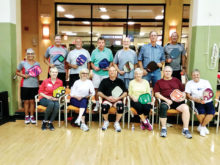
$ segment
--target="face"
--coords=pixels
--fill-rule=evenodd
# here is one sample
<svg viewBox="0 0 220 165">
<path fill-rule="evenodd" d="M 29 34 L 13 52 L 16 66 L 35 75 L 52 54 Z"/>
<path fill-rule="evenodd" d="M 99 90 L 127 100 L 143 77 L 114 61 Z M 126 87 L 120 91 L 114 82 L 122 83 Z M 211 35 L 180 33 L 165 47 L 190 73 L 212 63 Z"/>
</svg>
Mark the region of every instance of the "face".
<svg viewBox="0 0 220 165">
<path fill-rule="evenodd" d="M 117 76 L 117 72 L 115 68 L 113 67 L 112 66 L 109 70 L 109 77 L 112 78 L 116 78 Z"/>
<path fill-rule="evenodd" d="M 33 53 L 27 53 L 27 59 L 29 60 L 33 60 L 35 56 L 35 54 Z"/>
<path fill-rule="evenodd" d="M 173 43 L 177 43 L 178 39 L 178 34 L 176 33 L 172 33 L 171 38 L 171 42 Z"/>
<path fill-rule="evenodd" d="M 97 45 L 99 49 L 104 49 L 105 45 L 105 41 L 103 40 L 98 40 L 98 41 Z"/>
<path fill-rule="evenodd" d="M 57 70 L 51 70 L 50 73 L 51 78 L 53 79 L 57 78 L 58 72 Z"/>
<path fill-rule="evenodd" d="M 55 39 L 54 43 L 55 41 L 55 45 L 59 45 L 57 46 L 61 45 L 61 37 L 60 36 L 56 36 Z"/>
<path fill-rule="evenodd" d="M 150 36 L 150 41 L 152 42 L 156 42 L 157 40 L 157 33 L 156 32 L 152 32 Z"/>
<path fill-rule="evenodd" d="M 143 73 L 141 72 L 135 72 L 134 75 L 136 80 L 138 80 L 142 79 Z"/>
<path fill-rule="evenodd" d="M 172 69 L 168 68 L 167 67 L 164 71 L 164 77 L 167 78 L 171 78 L 172 74 Z"/>
<path fill-rule="evenodd" d="M 129 48 L 130 44 L 130 39 L 129 38 L 125 38 L 123 41 L 123 48 Z"/>
<path fill-rule="evenodd" d="M 200 78 L 200 73 L 198 72 L 193 72 L 192 74 L 192 78 L 194 82 L 199 82 Z"/>
<path fill-rule="evenodd" d="M 82 47 L 82 40 L 78 38 L 77 38 L 75 42 L 75 45 L 77 49 L 81 49 Z"/>
<path fill-rule="evenodd" d="M 88 77 L 89 73 L 85 71 L 84 70 L 81 74 L 81 79 L 84 80 L 88 79 Z"/>
</svg>

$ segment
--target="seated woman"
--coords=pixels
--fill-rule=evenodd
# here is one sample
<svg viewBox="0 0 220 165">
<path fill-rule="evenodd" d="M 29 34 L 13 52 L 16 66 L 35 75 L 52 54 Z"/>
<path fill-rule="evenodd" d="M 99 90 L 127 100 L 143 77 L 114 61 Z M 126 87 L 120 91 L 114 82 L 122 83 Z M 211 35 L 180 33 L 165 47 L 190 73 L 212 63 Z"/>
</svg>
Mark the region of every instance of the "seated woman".
<svg viewBox="0 0 220 165">
<path fill-rule="evenodd" d="M 141 129 L 144 130 L 146 129 L 150 131 L 152 130 L 152 126 L 147 118 L 146 118 L 149 114 L 150 110 L 152 107 L 151 103 L 145 104 L 141 104 L 138 100 L 139 96 L 143 94 L 149 93 L 149 94 L 151 93 L 149 84 L 147 80 L 143 79 L 142 80 L 143 72 L 140 68 L 136 68 L 134 72 L 134 75 L 135 79 L 131 81 L 130 80 L 129 87 L 129 92 L 128 92 L 131 99 L 131 107 L 133 107 L 137 112 L 141 120 Z"/>
<path fill-rule="evenodd" d="M 38 79 L 38 75 L 34 76 L 30 76 L 29 73 L 29 69 L 36 66 L 40 66 L 40 64 L 39 63 L 35 61 L 35 53 L 33 49 L 32 48 L 28 48 L 26 52 L 26 60 L 20 62 L 17 68 L 16 74 L 21 77 L 22 77 L 21 84 L 21 100 L 25 101 L 24 102 L 25 120 L 25 124 L 29 124 L 30 123 L 35 124 L 36 122 L 34 116 L 33 117 L 34 111 L 35 103 L 34 99 L 36 94 L 37 96 L 39 84 Z M 29 115 L 30 112 L 30 117 Z"/>
<path fill-rule="evenodd" d="M 206 126 L 212 119 L 215 113 L 215 109 L 214 108 L 212 99 L 210 99 L 206 101 L 202 99 L 203 97 L 203 91 L 208 88 L 212 89 L 212 88 L 208 80 L 200 79 L 200 72 L 198 69 L 194 69 L 192 73 L 192 80 L 188 81 L 186 85 L 185 92 L 187 93 L 187 97 L 195 102 L 195 107 L 198 112 L 197 117 L 200 123 L 200 124 L 197 129 L 201 136 L 206 136 L 204 135 L 209 134 L 209 130 L 206 127 Z"/>
<path fill-rule="evenodd" d="M 88 101 L 88 97 L 96 95 L 95 94 L 95 92 L 93 84 L 91 80 L 89 80 L 89 70 L 86 68 L 85 68 L 81 70 L 79 74 L 80 79 L 76 81 L 75 82 L 73 86 L 71 88 L 71 94 L 70 92 L 71 99 L 70 101 L 71 105 L 75 106 L 79 108 L 80 108 L 78 117 L 75 122 L 76 124 L 80 125 L 80 128 L 84 131 L 88 131 L 89 129 L 87 125 L 85 123 L 85 117 Z M 81 123 L 82 121 L 82 125 Z"/>
<path fill-rule="evenodd" d="M 44 119 L 42 123 L 42 130 L 46 130 L 47 128 L 47 126 L 50 130 L 54 130 L 54 127 L 52 123 L 55 119 L 57 116 L 59 109 L 59 105 L 58 98 L 54 98 L 53 95 L 53 91 L 59 87 L 63 86 L 63 82 L 59 79 L 57 77 L 58 73 L 58 69 L 55 67 L 51 67 L 50 70 L 49 75 L 50 73 L 50 78 L 47 79 L 43 81 L 39 89 L 39 94 L 40 104 L 46 107 L 48 107 L 47 108 L 44 114 Z M 49 118 L 49 122 L 48 120 Z"/>
</svg>

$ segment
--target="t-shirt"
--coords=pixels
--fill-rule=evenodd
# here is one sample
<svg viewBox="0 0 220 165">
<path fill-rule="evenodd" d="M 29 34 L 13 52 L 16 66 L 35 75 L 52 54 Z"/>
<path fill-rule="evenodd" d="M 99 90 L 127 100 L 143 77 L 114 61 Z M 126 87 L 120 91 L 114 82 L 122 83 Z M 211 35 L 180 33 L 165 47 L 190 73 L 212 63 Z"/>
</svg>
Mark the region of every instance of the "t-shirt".
<svg viewBox="0 0 220 165">
<path fill-rule="evenodd" d="M 171 80 L 167 80 L 161 79 L 157 81 L 154 87 L 154 91 L 155 93 L 158 92 L 163 96 L 169 99 L 171 99 L 170 96 L 170 94 L 174 91 L 172 90 L 178 89 L 183 92 L 184 91 L 184 87 L 180 80 L 174 77 L 173 76 Z"/>
<path fill-rule="evenodd" d="M 103 48 L 105 49 L 102 51 L 101 51 L 97 48 L 94 50 L 93 51 L 91 57 L 91 62 L 97 67 L 99 67 L 99 62 L 105 58 L 110 62 L 114 61 L 113 60 L 113 55 L 111 50 L 107 48 Z M 93 73 L 101 76 L 108 76 L 108 71 L 106 70 L 101 69 L 98 71 L 93 70 Z"/>
<path fill-rule="evenodd" d="M 143 79 L 142 80 L 141 82 L 138 82 L 135 80 L 130 81 L 129 86 L 129 95 L 135 98 L 136 99 L 138 99 L 140 95 L 147 93 L 151 94 L 149 82 L 147 80 Z"/>
<path fill-rule="evenodd" d="M 69 53 L 67 57 L 67 62 L 74 65 L 77 65 L 76 60 L 80 55 L 84 55 L 87 59 L 85 63 L 82 65 L 78 66 L 78 68 L 77 69 L 71 68 L 70 70 L 70 74 L 79 74 L 79 73 L 83 68 L 87 68 L 88 61 L 89 63 L 91 60 L 90 55 L 88 51 L 82 48 L 80 49 L 75 49 L 69 52 Z"/>
<path fill-rule="evenodd" d="M 170 53 L 171 53 L 173 49 L 178 49 L 180 51 L 180 55 L 176 58 L 171 60 L 173 61 L 171 63 L 167 63 L 165 64 L 171 66 L 174 71 L 176 71 L 181 70 L 181 66 L 182 56 L 185 56 L 186 51 L 183 45 L 179 43 L 174 45 L 173 44 L 169 44 L 165 45 L 164 49 L 165 53 L 166 60 L 167 59 L 172 57 L 170 57 Z"/>
<path fill-rule="evenodd" d="M 205 89 L 209 88 L 212 89 L 211 85 L 208 80 L 200 79 L 200 81 L 198 82 L 196 82 L 192 80 L 188 81 L 185 88 L 185 92 L 191 95 L 192 97 L 200 99 L 203 97 L 203 93 Z M 205 101 L 207 103 L 212 101 L 212 99 Z"/>
<path fill-rule="evenodd" d="M 22 87 L 37 88 L 39 86 L 38 77 L 28 77 L 27 79 L 23 78 L 22 78 L 20 86 Z M 31 65 L 26 61 L 21 61 L 18 66 L 17 69 L 17 70 L 21 71 L 22 69 L 23 74 L 28 74 L 28 70 L 34 66 L 39 66 L 41 65 L 37 62 L 36 62 L 32 65 Z"/>
<path fill-rule="evenodd" d="M 67 57 L 68 52 L 63 46 L 57 47 L 53 45 L 49 47 L 48 48 L 45 54 L 46 59 L 47 58 L 50 58 L 50 64 L 54 64 L 55 66 L 56 68 L 57 66 L 58 72 L 63 73 L 65 73 L 65 66 L 64 64 L 65 60 Z"/>
<path fill-rule="evenodd" d="M 112 92 L 115 87 L 118 86 L 122 89 L 123 92 L 127 92 L 127 90 L 124 83 L 121 79 L 117 78 L 113 81 L 109 79 L 111 78 L 106 78 L 102 80 L 98 89 L 98 91 L 102 92 L 104 95 L 108 96 L 112 96 Z"/>
<path fill-rule="evenodd" d="M 120 49 L 122 50 L 117 51 L 117 52 L 114 58 L 113 62 L 116 64 L 118 64 L 118 68 L 121 70 L 123 70 L 124 65 L 128 62 L 130 62 L 135 65 L 136 63 L 137 65 L 137 56 L 135 51 L 130 49 L 128 50 Z M 124 75 L 120 75 L 118 72 L 118 77 L 121 78 L 126 78 L 133 79 L 134 77 L 134 68 L 132 71 L 128 72 L 127 71 Z"/>
<path fill-rule="evenodd" d="M 80 80 L 75 81 L 74 85 L 71 87 L 71 91 L 70 96 L 86 97 L 90 95 L 94 96 L 95 94 L 95 90 L 93 84 L 91 80 L 87 80 L 83 81 L 79 79 Z"/>
</svg>

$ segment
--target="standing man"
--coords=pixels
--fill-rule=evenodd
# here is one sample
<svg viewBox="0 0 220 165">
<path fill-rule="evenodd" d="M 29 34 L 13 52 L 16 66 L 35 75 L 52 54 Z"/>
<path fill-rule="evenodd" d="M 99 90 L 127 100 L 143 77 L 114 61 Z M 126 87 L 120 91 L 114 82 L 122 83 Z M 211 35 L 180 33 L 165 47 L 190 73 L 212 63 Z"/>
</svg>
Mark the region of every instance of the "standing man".
<svg viewBox="0 0 220 165">
<path fill-rule="evenodd" d="M 61 80 L 62 80 L 64 86 L 66 86 L 66 77 L 67 77 L 65 69 L 65 61 L 67 57 L 68 52 L 65 47 L 64 48 L 61 44 L 61 37 L 60 35 L 56 35 L 55 38 L 54 43 L 55 41 L 55 45 L 49 46 L 45 54 L 44 61 L 50 68 L 52 67 L 56 67 L 58 70 L 58 75 L 57 77 Z"/>
<path fill-rule="evenodd" d="M 122 79 L 124 82 L 127 89 L 128 89 L 129 84 L 130 80 L 134 79 L 134 70 L 137 66 L 137 55 L 135 51 L 130 49 L 129 47 L 130 45 L 130 38 L 126 37 L 123 41 L 123 49 L 117 51 L 117 52 L 114 58 L 113 64 L 116 69 L 118 73 L 118 78 Z"/>
<path fill-rule="evenodd" d="M 103 79 L 108 77 L 108 70 L 109 68 L 112 64 L 113 59 L 113 55 L 111 50 L 105 47 L 105 42 L 104 38 L 100 37 L 97 42 L 97 48 L 94 50 L 93 51 L 91 57 L 91 66 L 93 70 L 93 76 L 92 80 L 96 93 L 95 98 L 96 96 L 96 105 L 94 109 L 94 111 L 98 111 L 99 106 L 98 97 L 97 93 L 99 86 L 100 83 Z"/>
<path fill-rule="evenodd" d="M 155 83 L 159 80 L 161 79 L 161 72 L 160 67 L 161 69 L 163 65 L 165 60 L 164 50 L 162 46 L 156 44 L 158 35 L 157 32 L 153 31 L 152 30 L 149 34 L 150 39 L 150 43 L 142 46 L 138 58 L 138 63 L 140 67 L 143 71 L 143 78 L 149 81 L 149 82 L 152 81 L 152 85 L 154 88 Z M 152 72 L 147 72 L 146 68 L 151 61 L 154 61 L 158 67 L 159 68 Z"/>
<path fill-rule="evenodd" d="M 103 100 L 101 107 L 102 115 L 103 113 L 104 123 L 102 129 L 104 131 L 108 128 L 109 124 L 108 117 L 108 112 L 111 106 L 114 106 L 117 110 L 116 116 L 116 120 L 114 124 L 115 129 L 117 132 L 121 132 L 121 128 L 119 122 L 123 114 L 124 110 L 123 98 L 127 96 L 127 90 L 125 87 L 124 83 L 121 79 L 117 78 L 117 72 L 116 70 L 113 66 L 109 68 L 109 77 L 102 80 L 100 85 L 98 89 L 98 94 Z M 121 94 L 115 97 L 113 94 L 114 92 L 112 91 L 116 88 L 114 87 L 119 87 L 121 90 Z"/>
<path fill-rule="evenodd" d="M 75 40 L 75 44 L 76 48 L 74 50 L 70 51 L 67 58 L 67 62 L 70 69 L 69 82 L 69 87 L 71 88 L 73 85 L 75 81 L 79 79 L 79 74 L 82 69 L 86 68 L 90 69 L 90 62 L 91 60 L 89 52 L 86 49 L 82 48 L 82 42 L 81 38 L 76 38 Z"/>
<path fill-rule="evenodd" d="M 181 79 L 181 71 L 184 75 L 185 74 L 186 66 L 186 51 L 184 47 L 185 46 L 180 43 L 178 43 L 178 39 L 179 37 L 176 31 L 171 34 L 171 43 L 168 43 L 164 48 L 166 60 L 166 65 L 167 65 L 171 66 L 173 70 L 173 75 L 171 76 L 178 78 L 180 81 Z"/>
</svg>

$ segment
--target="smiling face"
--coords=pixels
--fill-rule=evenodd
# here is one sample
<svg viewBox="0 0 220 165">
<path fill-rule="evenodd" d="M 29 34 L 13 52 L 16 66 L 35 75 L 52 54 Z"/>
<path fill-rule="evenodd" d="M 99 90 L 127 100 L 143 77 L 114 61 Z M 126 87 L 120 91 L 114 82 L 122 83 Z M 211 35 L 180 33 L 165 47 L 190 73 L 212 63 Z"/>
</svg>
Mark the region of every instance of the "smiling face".
<svg viewBox="0 0 220 165">
<path fill-rule="evenodd" d="M 200 78 L 200 72 L 198 71 L 194 71 L 192 74 L 192 78 L 194 82 L 199 82 Z"/>
<path fill-rule="evenodd" d="M 105 40 L 103 40 L 99 39 L 97 43 L 98 49 L 103 50 L 105 46 Z"/>
<path fill-rule="evenodd" d="M 142 71 L 135 71 L 134 76 L 136 78 L 134 79 L 138 81 L 142 79 L 143 73 Z"/>
<path fill-rule="evenodd" d="M 130 38 L 126 37 L 123 41 L 123 47 L 124 49 L 128 49 L 130 45 Z"/>
<path fill-rule="evenodd" d="M 54 68 L 51 68 L 49 73 L 51 77 L 51 79 L 56 79 L 58 74 L 58 70 Z"/>
<path fill-rule="evenodd" d="M 165 67 L 163 72 L 164 74 L 164 79 L 170 79 L 172 76 L 172 68 L 170 67 Z"/>
<path fill-rule="evenodd" d="M 35 55 L 34 51 L 33 53 L 27 53 L 27 60 L 33 60 L 35 56 Z"/>
<path fill-rule="evenodd" d="M 150 37 L 151 44 L 152 43 L 156 43 L 157 41 L 157 37 L 158 37 L 156 32 L 152 31 L 154 32 L 151 32 L 149 37 Z"/>
<path fill-rule="evenodd" d="M 174 31 L 171 35 L 171 42 L 172 44 L 176 44 L 178 40 L 178 34 L 175 32 Z"/>
<path fill-rule="evenodd" d="M 111 79 L 115 79 L 117 76 L 117 72 L 115 68 L 114 67 L 110 67 L 109 70 L 109 76 Z"/>
<path fill-rule="evenodd" d="M 60 46 L 61 44 L 61 36 L 56 36 L 54 41 L 56 46 Z"/>
<path fill-rule="evenodd" d="M 82 40 L 79 38 L 78 37 L 75 41 L 75 45 L 77 49 L 81 49 L 82 47 Z"/>
</svg>

